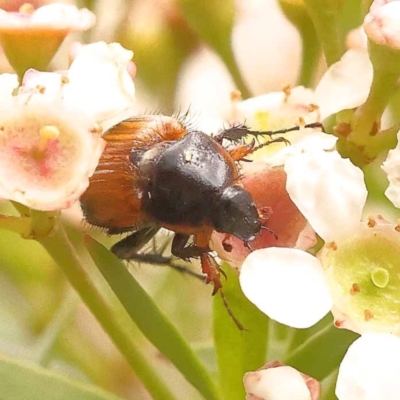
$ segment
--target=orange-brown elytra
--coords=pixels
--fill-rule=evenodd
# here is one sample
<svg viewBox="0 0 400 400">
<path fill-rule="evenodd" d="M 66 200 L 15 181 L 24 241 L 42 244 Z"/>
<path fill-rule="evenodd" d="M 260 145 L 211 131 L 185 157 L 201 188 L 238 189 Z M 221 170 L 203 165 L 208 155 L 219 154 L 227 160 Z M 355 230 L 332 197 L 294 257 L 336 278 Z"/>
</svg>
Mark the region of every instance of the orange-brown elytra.
<svg viewBox="0 0 400 400">
<path fill-rule="evenodd" d="M 148 115 L 129 119 L 119 123 L 104 134 L 107 145 L 87 190 L 80 199 L 85 218 L 91 224 L 104 228 L 110 234 L 133 232 L 112 247 L 112 251 L 121 259 L 131 259 L 140 248 L 162 227 L 175 232 L 171 250 L 174 256 L 184 259 L 199 257 L 207 280 L 214 285 L 213 295 L 221 288 L 221 271 L 210 254 L 209 241 L 214 230 L 238 237 L 247 245 L 258 235 L 263 227 L 262 219 L 248 191 L 240 184 L 238 168 L 240 161 L 255 150 L 272 142 L 286 141 L 280 137 L 256 146 L 254 141 L 247 145 L 241 140 L 249 135 L 272 135 L 300 129 L 296 127 L 274 132 L 251 131 L 245 126 L 237 126 L 226 129 L 213 137 L 199 131 L 187 129 L 183 121 L 162 115 Z M 320 127 L 318 123 L 305 126 Z M 228 140 L 229 146 L 224 146 L 224 139 Z M 189 238 L 193 238 L 192 244 L 188 244 Z"/>
</svg>

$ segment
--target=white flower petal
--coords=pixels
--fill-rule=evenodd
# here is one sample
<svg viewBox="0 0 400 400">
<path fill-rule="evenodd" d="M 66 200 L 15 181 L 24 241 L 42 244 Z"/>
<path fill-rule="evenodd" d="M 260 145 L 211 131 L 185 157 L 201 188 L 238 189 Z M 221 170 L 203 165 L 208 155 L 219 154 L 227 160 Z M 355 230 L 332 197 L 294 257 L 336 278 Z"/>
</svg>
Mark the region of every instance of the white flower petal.
<svg viewBox="0 0 400 400">
<path fill-rule="evenodd" d="M 395 207 L 400 207 L 400 140 L 400 130 L 397 135 L 398 139 L 398 146 L 394 149 L 389 151 L 387 158 L 383 163 L 382 168 L 386 173 L 389 181 L 389 185 L 385 193 L 386 197 L 393 203 Z"/>
<path fill-rule="evenodd" d="M 336 151 L 328 152 L 315 150 L 294 155 L 286 160 L 285 169 L 287 176 L 287 190 L 292 200 L 307 219 L 315 231 L 327 242 L 340 240 L 353 232 L 358 228 L 362 212 L 368 193 L 365 185 L 362 171 L 347 159 L 343 159 Z"/>
<path fill-rule="evenodd" d="M 13 91 L 17 88 L 19 84 L 17 75 L 15 74 L 3 73 L 4 74 L 0 74 L 0 91 L 1 95 L 0 102 L 4 102 L 5 103 L 9 102 L 12 98 Z"/>
<path fill-rule="evenodd" d="M 310 108 L 310 104 L 315 104 L 315 96 L 313 90 L 298 86 L 291 89 L 289 93 L 283 91 L 273 92 L 267 94 L 254 97 L 237 103 L 236 108 L 238 114 L 235 118 L 244 120 L 247 125 L 255 130 L 274 130 L 291 127 L 299 123 L 299 118 L 303 119 L 308 123 L 315 122 L 318 117 L 317 113 Z M 293 133 L 285 136 L 292 142 L 296 141 L 299 136 L 299 130 Z"/>
<path fill-rule="evenodd" d="M 231 104 L 230 93 L 235 90 L 235 85 L 230 74 L 222 60 L 213 52 L 209 49 L 203 48 L 186 59 L 182 67 L 177 80 L 177 84 L 175 100 L 175 109 L 179 109 L 183 110 L 189 109 L 193 109 L 202 116 L 227 119 L 231 110 Z M 214 84 L 218 81 L 218 85 Z"/>
<path fill-rule="evenodd" d="M 133 52 L 127 50 L 117 43 L 107 44 L 103 42 L 99 42 L 82 47 L 70 67 L 68 74 L 69 84 L 65 85 L 64 90 L 64 98 L 68 103 L 81 110 L 95 117 L 96 121 L 102 121 L 115 115 L 132 107 L 134 103 L 135 88 L 132 79 L 127 70 L 127 66 L 133 56 Z"/>
<path fill-rule="evenodd" d="M 23 77 L 22 86 L 19 88 L 18 95 L 29 93 L 30 96 L 34 95 L 35 93 L 49 95 L 60 96 L 62 92 L 63 81 L 63 77 L 65 78 L 68 72 L 57 71 L 59 72 L 44 72 L 38 71 L 34 69 L 30 69 L 26 71 Z M 30 97 L 29 99 L 30 103 L 32 100 Z"/>
<path fill-rule="evenodd" d="M 391 334 L 367 333 L 356 340 L 349 348 L 340 366 L 336 389 L 336 394 L 339 400 L 398 400 L 400 396 L 400 338 Z"/>
<path fill-rule="evenodd" d="M 67 29 L 79 31 L 83 31 L 92 27 L 96 21 L 95 15 L 87 9 L 79 9 L 75 6 L 66 4 L 55 3 L 41 6 L 32 14 L 31 21 L 32 25 L 46 25 L 50 24 L 57 26 L 58 29 Z"/>
<path fill-rule="evenodd" d="M 244 384 L 247 394 L 255 396 L 263 400 L 311 400 L 311 394 L 303 377 L 299 371 L 289 366 L 283 366 L 274 368 L 264 369 L 254 372 L 246 373 L 244 379 Z"/>
<path fill-rule="evenodd" d="M 281 323 L 297 328 L 306 328 L 312 326 L 326 315 L 332 307 L 332 300 L 327 286 L 322 268 L 317 258 L 301 250 L 272 247 L 252 252 L 243 263 L 240 275 L 240 284 L 245 296 L 269 317 Z"/>
<path fill-rule="evenodd" d="M 298 133 L 298 141 L 293 143 L 293 141 L 291 146 L 286 146 L 271 156 L 265 158 L 264 161 L 272 166 L 277 166 L 284 165 L 289 157 L 296 154 L 300 154 L 306 151 L 317 150 L 330 150 L 335 147 L 337 140 L 335 136 L 321 132 L 315 132 L 311 129 L 301 129 Z"/>
<path fill-rule="evenodd" d="M 350 50 L 345 53 L 340 61 L 332 65 L 323 76 L 315 91 L 316 101 L 320 110 L 322 120 L 342 110 L 354 108 L 362 104 L 366 101 L 372 81 L 372 66 L 367 52 L 363 50 Z"/>
</svg>

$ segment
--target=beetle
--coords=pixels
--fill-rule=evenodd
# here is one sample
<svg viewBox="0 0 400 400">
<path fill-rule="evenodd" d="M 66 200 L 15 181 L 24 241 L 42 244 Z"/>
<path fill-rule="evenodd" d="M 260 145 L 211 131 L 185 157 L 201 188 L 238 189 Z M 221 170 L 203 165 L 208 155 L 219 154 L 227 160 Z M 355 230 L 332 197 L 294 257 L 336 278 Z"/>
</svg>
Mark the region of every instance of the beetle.
<svg viewBox="0 0 400 400">
<path fill-rule="evenodd" d="M 273 132 L 252 131 L 244 125 L 230 127 L 213 136 L 188 128 L 183 120 L 162 115 L 144 115 L 125 120 L 112 127 L 103 136 L 107 144 L 87 189 L 80 200 L 85 220 L 91 224 L 103 228 L 111 235 L 129 232 L 130 234 L 112 247 L 112 252 L 122 259 L 133 259 L 138 250 L 152 238 L 161 227 L 175 232 L 171 249 L 172 255 L 181 259 L 200 258 L 202 271 L 206 276 L 206 282 L 214 284 L 213 295 L 221 288 L 220 276 L 222 271 L 210 253 L 209 242 L 213 230 L 240 238 L 246 246 L 266 227 L 249 192 L 240 184 L 239 165 L 249 154 L 266 145 L 275 142 L 289 142 L 281 136 L 273 139 L 272 135 L 300 129 L 296 127 Z M 253 140 L 246 144 L 242 139 L 251 136 L 255 137 L 269 134 L 270 140 L 259 145 Z M 320 127 L 319 122 L 305 127 Z M 188 244 L 191 237 L 192 243 Z"/>
</svg>

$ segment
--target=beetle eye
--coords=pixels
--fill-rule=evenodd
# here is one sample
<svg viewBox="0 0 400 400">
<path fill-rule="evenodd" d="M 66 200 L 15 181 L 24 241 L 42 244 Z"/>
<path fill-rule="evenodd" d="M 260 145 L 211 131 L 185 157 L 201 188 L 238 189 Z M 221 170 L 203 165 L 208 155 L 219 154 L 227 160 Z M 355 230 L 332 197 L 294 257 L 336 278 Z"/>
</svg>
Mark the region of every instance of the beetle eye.
<svg viewBox="0 0 400 400">
<path fill-rule="evenodd" d="M 220 198 L 215 204 L 212 210 L 212 219 L 215 229 L 220 232 L 231 234 L 247 242 L 252 240 L 257 236 L 261 229 L 261 224 L 256 207 L 249 193 L 244 188 L 237 186 L 230 186 L 223 191 Z"/>
</svg>

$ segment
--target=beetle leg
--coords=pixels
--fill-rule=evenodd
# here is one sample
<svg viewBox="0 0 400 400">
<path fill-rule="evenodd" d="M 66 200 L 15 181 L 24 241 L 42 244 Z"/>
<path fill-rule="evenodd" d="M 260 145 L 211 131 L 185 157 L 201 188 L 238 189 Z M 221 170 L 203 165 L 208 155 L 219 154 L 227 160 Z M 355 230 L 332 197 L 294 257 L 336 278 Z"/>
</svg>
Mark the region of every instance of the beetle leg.
<svg viewBox="0 0 400 400">
<path fill-rule="evenodd" d="M 255 146 L 255 139 L 249 144 L 242 144 L 238 146 L 233 147 L 232 149 L 228 149 L 230 156 L 236 161 L 240 161 L 244 159 L 248 155 L 262 148 L 274 143 L 282 142 L 290 146 L 290 141 L 283 137 L 277 137 L 279 138 L 272 139 L 268 141 L 264 142 L 257 146 Z M 249 161 L 248 159 L 244 161 Z"/>
<path fill-rule="evenodd" d="M 211 282 L 213 283 L 213 290 L 212 295 L 215 295 L 222 286 L 221 279 L 220 280 L 221 274 L 224 275 L 223 271 L 221 269 L 213 257 L 209 253 L 205 252 L 200 256 L 202 271 L 206 276 L 206 282 L 207 284 Z"/>
<path fill-rule="evenodd" d="M 233 160 L 238 161 L 242 160 L 243 159 L 248 155 L 252 153 L 255 146 L 255 140 L 254 140 L 249 144 L 241 144 L 230 149 L 228 149 L 229 154 L 232 158 Z"/>
<path fill-rule="evenodd" d="M 196 258 L 200 257 L 204 253 L 209 251 L 209 247 L 201 247 L 196 245 L 192 245 L 186 246 L 188 240 L 190 236 L 182 234 L 176 233 L 172 242 L 171 252 L 174 256 L 182 259 L 187 261 L 191 258 Z"/>
<path fill-rule="evenodd" d="M 155 253 L 137 253 L 155 234 L 158 231 L 159 227 L 145 227 L 131 234 L 115 244 L 111 249 L 111 250 L 118 258 L 129 261 L 137 261 L 135 262 L 157 265 L 163 265 L 168 266 L 182 273 L 185 273 L 203 281 L 204 281 L 204 275 L 195 272 L 185 266 L 180 264 L 170 257 Z"/>
<path fill-rule="evenodd" d="M 148 226 L 140 229 L 132 233 L 112 246 L 111 250 L 118 258 L 128 260 L 133 258 L 141 248 L 153 238 L 160 228 L 159 226 Z"/>
<path fill-rule="evenodd" d="M 182 258 L 187 258 L 200 257 L 202 271 L 206 276 L 206 284 L 212 282 L 214 286 L 212 295 L 215 295 L 222 286 L 220 279 L 221 275 L 225 276 L 225 273 L 221 269 L 213 257 L 209 254 L 210 250 L 208 245 L 212 231 L 207 231 L 195 236 L 194 240 L 194 244 L 186 247 L 185 246 L 189 237 L 188 235 L 176 234 L 173 241 L 171 251 L 173 255 Z"/>
<path fill-rule="evenodd" d="M 226 275 L 212 256 L 208 253 L 204 253 L 201 258 L 202 271 L 207 275 L 206 284 L 212 282 L 214 286 L 213 290 L 212 295 L 215 295 L 218 291 L 222 299 L 224 305 L 229 315 L 240 331 L 245 330 L 244 326 L 240 322 L 236 317 L 233 312 L 229 305 L 222 287 L 222 284 L 220 279 L 221 275 L 226 276 Z"/>
<path fill-rule="evenodd" d="M 198 273 L 192 270 L 186 266 L 178 262 L 180 261 L 171 257 L 165 256 L 161 254 L 153 253 L 137 253 L 128 261 L 135 261 L 158 266 L 166 266 L 172 268 L 178 272 L 186 274 L 191 276 L 204 282 L 205 278 L 203 274 Z"/>
</svg>

